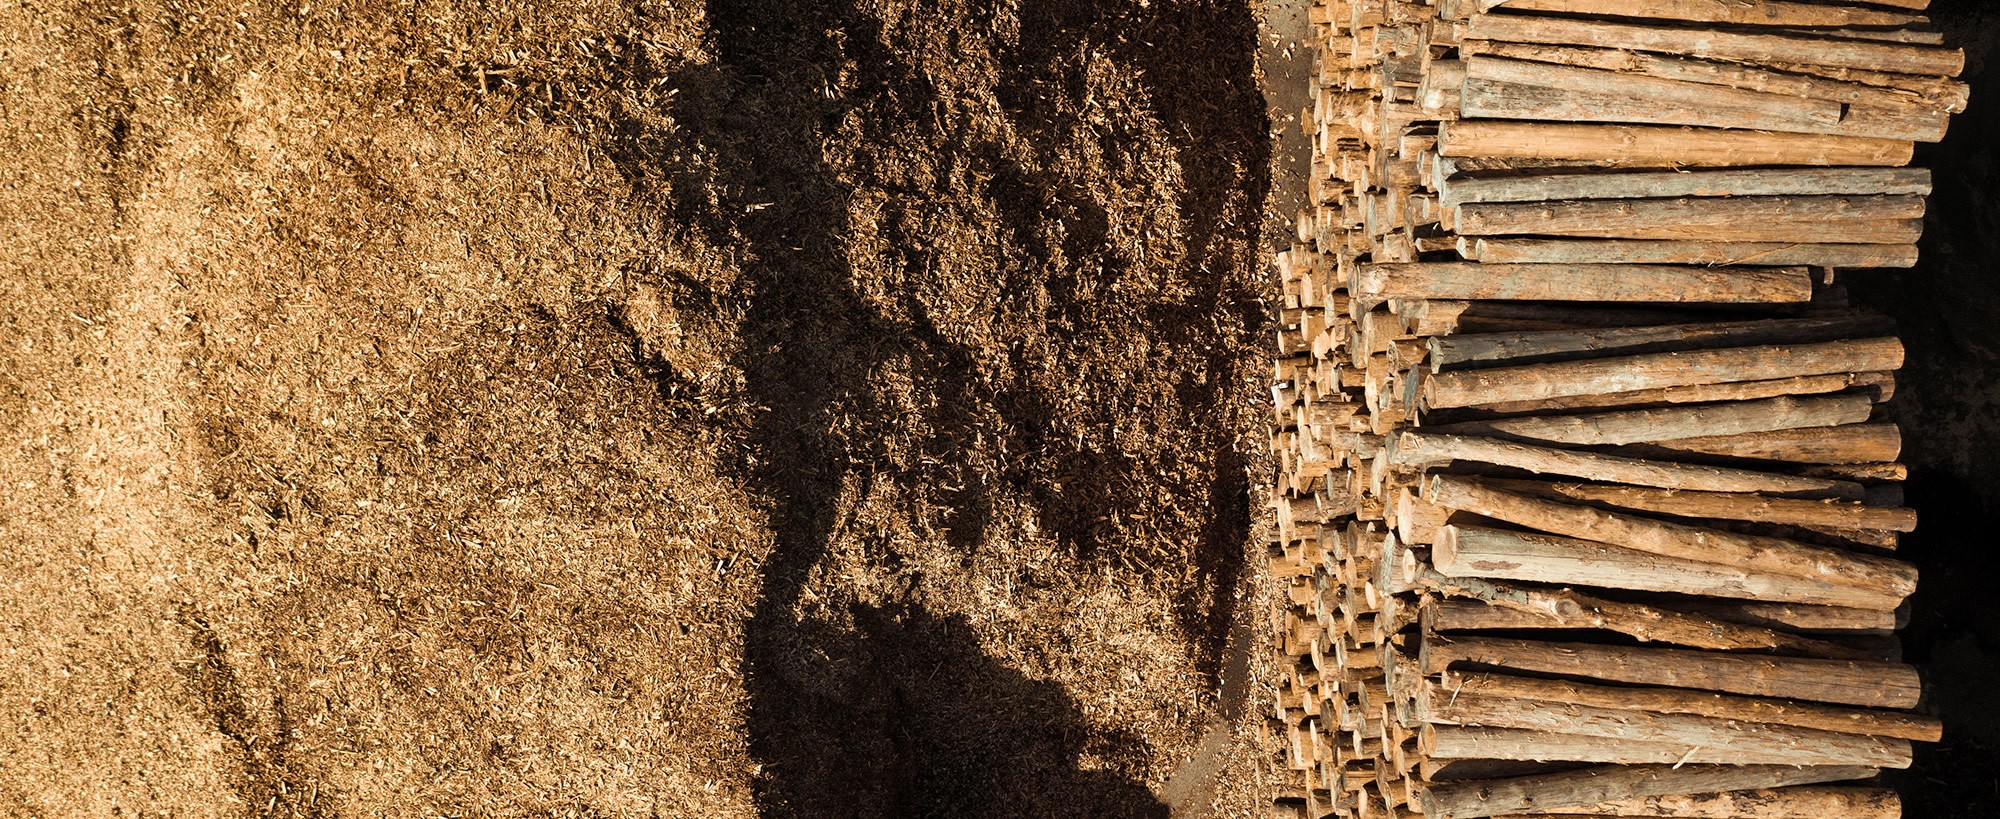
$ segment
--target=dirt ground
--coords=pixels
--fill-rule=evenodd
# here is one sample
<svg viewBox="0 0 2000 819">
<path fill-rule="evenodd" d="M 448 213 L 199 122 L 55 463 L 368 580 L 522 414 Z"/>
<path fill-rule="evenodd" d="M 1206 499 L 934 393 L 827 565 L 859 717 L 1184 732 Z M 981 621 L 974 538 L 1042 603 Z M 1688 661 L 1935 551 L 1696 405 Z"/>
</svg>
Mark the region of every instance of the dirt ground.
<svg viewBox="0 0 2000 819">
<path fill-rule="evenodd" d="M 0 465 L 0 501 L 0 814 L 27 816 L 672 816 L 1165 815 L 1156 796 L 1215 721 L 1231 623 L 1262 608 L 1250 561 L 1268 354 L 1259 223 L 1271 178 L 1252 8 L 1229 0 L 926 0 L 492 3 L 380 2 L 17 4 L 0 11 Z M 1255 732 L 1223 733 L 1214 813 L 1248 814 L 1260 789 Z"/>
<path fill-rule="evenodd" d="M 1254 578 L 1267 332 L 1258 220 L 1273 196 L 1253 7 L 1239 0 L 887 0 L 466 4 L 425 2 L 13 4 L 0 14 L 0 509 L 0 814 L 15 816 L 1159 816 L 1170 793 L 1186 815 L 1252 816 L 1263 787 L 1256 735 L 1219 691 L 1266 590 Z M 2000 625 L 1989 592 L 2000 488 L 2000 301 L 1989 279 L 2000 258 L 1994 95 L 1978 92 L 1946 142 L 1919 158 L 1939 170 L 1922 267 L 1906 276 L 1856 276 L 1855 288 L 1897 312 L 1911 351 L 1900 399 L 1922 528 L 1906 549 L 1925 569 L 1905 641 L 1948 721 L 1947 738 L 1898 778 L 1914 816 L 1986 817 L 2000 800 Z M 1935 0 L 1933 16 L 1971 55 L 1975 90 L 1991 86 L 1994 12 L 1973 0 Z M 1210 783 L 1187 786 L 1187 760 L 1200 757 Z"/>
</svg>

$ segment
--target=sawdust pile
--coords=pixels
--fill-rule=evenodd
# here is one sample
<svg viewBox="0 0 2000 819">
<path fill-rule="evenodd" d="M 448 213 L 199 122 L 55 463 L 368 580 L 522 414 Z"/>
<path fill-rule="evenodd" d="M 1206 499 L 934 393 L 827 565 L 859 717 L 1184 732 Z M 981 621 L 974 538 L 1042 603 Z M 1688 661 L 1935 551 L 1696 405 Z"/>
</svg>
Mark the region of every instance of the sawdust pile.
<svg viewBox="0 0 2000 819">
<path fill-rule="evenodd" d="M 1230 623 L 1256 606 L 1248 566 L 1267 333 L 1257 227 L 1268 184 L 1266 122 L 1254 78 L 1255 22 L 1248 6 L 1224 2 L 717 2 L 693 3 L 68 4 L 0 12 L 0 350 L 1 499 L 0 811 L 23 815 L 1059 815 L 1151 815 L 1160 788 L 1216 718 Z M 1223 813 L 1255 807 L 1256 741 L 1245 729 L 1221 758 Z"/>
</svg>

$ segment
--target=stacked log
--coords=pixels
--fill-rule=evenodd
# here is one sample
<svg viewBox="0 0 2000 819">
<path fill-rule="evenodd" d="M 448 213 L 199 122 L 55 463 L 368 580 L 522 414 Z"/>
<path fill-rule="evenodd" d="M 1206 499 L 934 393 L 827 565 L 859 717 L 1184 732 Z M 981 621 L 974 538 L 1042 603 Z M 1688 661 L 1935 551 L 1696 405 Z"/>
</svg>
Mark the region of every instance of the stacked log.
<svg viewBox="0 0 2000 819">
<path fill-rule="evenodd" d="M 1894 549 L 1917 520 L 1901 499 L 1900 432 L 1885 411 L 1904 352 L 1891 323 L 1849 304 L 1839 270 L 1913 265 L 1931 179 L 1907 164 L 1916 141 L 1936 141 L 1967 99 L 1962 56 L 1925 27 L 1923 0 L 1319 0 L 1311 14 L 1319 60 L 1306 122 L 1315 138 L 1308 206 L 1275 264 L 1282 297 L 1273 381 L 1276 527 L 1270 570 L 1289 590 L 1270 614 L 1284 672 L 1269 726 L 1283 742 L 1276 815 L 1313 817 L 1887 817 L 1901 815 L 1895 794 L 1866 780 L 1910 763 L 1911 743 L 1938 739 L 1914 669 L 1900 661 L 1893 631 L 1917 573 Z"/>
</svg>

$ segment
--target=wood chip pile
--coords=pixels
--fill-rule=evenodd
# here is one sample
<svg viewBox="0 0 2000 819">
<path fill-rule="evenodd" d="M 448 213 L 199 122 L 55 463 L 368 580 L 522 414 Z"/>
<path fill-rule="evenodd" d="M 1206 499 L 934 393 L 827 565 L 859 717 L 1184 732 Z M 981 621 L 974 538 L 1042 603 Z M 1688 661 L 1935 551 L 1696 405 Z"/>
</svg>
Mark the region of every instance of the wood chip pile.
<svg viewBox="0 0 2000 819">
<path fill-rule="evenodd" d="M 1277 533 L 1271 567 L 1290 594 L 1272 614 L 1286 675 L 1269 724 L 1284 746 L 1277 817 L 1898 817 L 1895 793 L 1866 780 L 1911 761 L 1912 742 L 1937 740 L 1939 722 L 1916 712 L 1922 685 L 1893 636 L 1917 571 L 1894 550 L 1917 520 L 1901 499 L 1900 430 L 1883 415 L 1904 355 L 1891 322 L 1850 305 L 1838 269 L 1912 266 L 1931 177 L 1908 167 L 1914 142 L 1938 140 L 1967 99 L 1962 54 L 1926 27 L 1922 0 L 1847 4 L 1820 0 L 1320 0 L 1312 15 L 1319 60 L 1306 125 L 1315 135 L 1310 207 L 1276 265 L 1284 300 L 1274 377 Z"/>
</svg>

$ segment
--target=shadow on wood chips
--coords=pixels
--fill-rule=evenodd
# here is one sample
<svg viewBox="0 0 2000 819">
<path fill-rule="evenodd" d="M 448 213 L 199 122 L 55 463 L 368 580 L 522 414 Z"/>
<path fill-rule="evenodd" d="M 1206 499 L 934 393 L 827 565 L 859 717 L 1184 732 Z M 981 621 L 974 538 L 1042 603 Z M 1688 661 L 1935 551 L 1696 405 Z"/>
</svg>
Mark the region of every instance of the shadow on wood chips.
<svg viewBox="0 0 2000 819">
<path fill-rule="evenodd" d="M 1254 290 L 1258 216 L 1268 183 L 1265 121 L 1254 79 L 1255 22 L 1247 7 L 1032 0 L 1019 13 L 1018 44 L 997 57 L 1002 83 L 994 91 L 1015 131 L 1001 138 L 902 49 L 954 45 L 963 21 L 990 19 L 988 9 L 914 8 L 907 14 L 937 16 L 929 44 L 894 43 L 877 18 L 836 3 L 802 6 L 789 0 L 715 0 L 708 9 L 716 62 L 658 78 L 675 89 L 681 125 L 714 161 L 713 178 L 680 189 L 718 191 L 721 202 L 684 201 L 681 218 L 707 232 L 710 243 L 748 249 L 750 288 L 738 361 L 757 414 L 742 467 L 746 483 L 772 499 L 776 548 L 763 569 L 763 595 L 744 637 L 751 754 L 762 764 L 755 799 L 769 816 L 1166 816 L 1128 764 L 1146 751 L 1135 736 L 1088 729 L 1074 701 L 1057 683 L 1032 679 L 984 654 L 968 624 L 907 599 L 855 605 L 839 626 L 800 615 L 801 597 L 841 526 L 843 492 L 869 496 L 884 483 L 945 510 L 944 538 L 962 553 L 981 548 L 994 517 L 990 480 L 1027 496 L 1039 530 L 1059 539 L 1076 560 L 1118 569 L 1146 566 L 1152 558 L 1106 521 L 1146 515 L 1154 497 L 1144 461 L 1086 442 L 1076 424 L 1119 425 L 1133 408 L 1114 399 L 1080 410 L 1048 387 L 996 389 L 989 374 L 1048 371 L 1037 350 L 977 350 L 944 328 L 926 275 L 949 244 L 932 241 L 928 198 L 941 177 L 977 179 L 999 223 L 981 226 L 1025 258 L 993 273 L 1002 288 L 1047 290 L 1042 319 L 1057 339 L 1119 337 L 1151 347 L 1204 351 L 1214 378 L 1174 381 L 1174 448 L 1158 456 L 1200 460 L 1195 542 L 1163 553 L 1190 556 L 1195 567 L 1172 612 L 1211 684 L 1217 683 L 1246 555 L 1250 495 L 1241 430 L 1217 421 L 1244 403 L 1243 362 L 1265 327 Z M 1092 101 L 1081 54 L 1136 65 L 1181 164 L 1180 217 L 1194 228 L 1173 284 L 1193 294 L 1181 303 L 1131 316 L 1102 311 L 1130 269 L 1102 249 L 1118 242 L 1099 196 L 1031 174 L 1014 150 L 1058 159 Z M 833 141 L 867 147 L 847 170 L 881 181 L 890 200 L 875 264 L 900 276 L 900 284 L 866 294 L 853 266 L 853 191 L 826 159 Z M 617 158 L 635 180 L 661 171 L 644 129 L 634 127 Z M 874 380 L 887 363 L 911 361 L 918 416 Z M 915 465 L 882 444 L 913 427 L 924 432 Z M 698 309 L 726 297 L 685 281 L 675 297 Z M 1095 148 L 1111 156 L 1129 149 L 1110 126 Z M 1110 769 L 1082 770 L 1083 754 L 1114 762 Z M 875 557 L 895 570 L 902 555 L 891 548 Z M 662 370 L 663 394 L 686 387 Z"/>
</svg>

